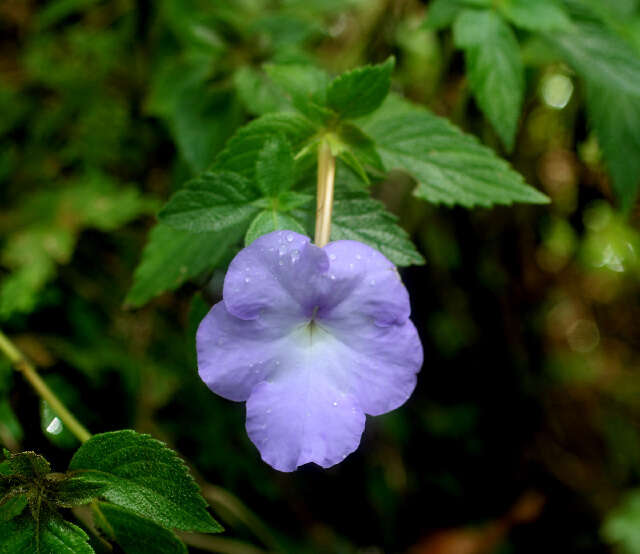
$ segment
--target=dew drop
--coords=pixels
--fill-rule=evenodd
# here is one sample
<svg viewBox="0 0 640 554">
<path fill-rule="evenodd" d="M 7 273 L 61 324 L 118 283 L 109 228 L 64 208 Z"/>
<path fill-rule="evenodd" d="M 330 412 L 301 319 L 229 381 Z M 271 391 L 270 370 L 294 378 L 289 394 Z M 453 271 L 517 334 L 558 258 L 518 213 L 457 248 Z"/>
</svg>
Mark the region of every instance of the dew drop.
<svg viewBox="0 0 640 554">
<path fill-rule="evenodd" d="M 354 269 L 354 264 L 352 263 L 350 263 L 349 266 L 350 269 Z"/>
<path fill-rule="evenodd" d="M 336 255 L 334 254 L 330 254 L 330 257 L 329 255 L 330 260 L 334 260 L 336 259 Z"/>
<path fill-rule="evenodd" d="M 297 250 L 293 250 L 291 253 L 291 261 L 294 263 L 298 260 L 300 256 L 300 252 Z"/>
<path fill-rule="evenodd" d="M 330 278 L 331 280 L 335 280 L 336 278 L 337 277 L 333 274 L 330 274 Z"/>
<path fill-rule="evenodd" d="M 336 401 L 334 401 L 333 404 L 334 407 L 337 407 L 338 406 L 338 402 Z"/>
<path fill-rule="evenodd" d="M 246 283 L 248 283 L 252 280 L 248 277 L 245 277 L 244 282 Z"/>
<path fill-rule="evenodd" d="M 357 254 L 356 257 L 357 260 L 361 260 L 362 258 L 360 254 Z"/>
<path fill-rule="evenodd" d="M 276 360 L 275 363 L 276 366 L 279 366 L 280 365 L 280 361 L 278 360 Z"/>
<path fill-rule="evenodd" d="M 294 237 L 292 237 L 294 236 L 290 233 L 286 235 L 286 239 L 288 242 L 292 242 Z"/>
<path fill-rule="evenodd" d="M 283 244 L 281 245 L 280 245 L 278 249 L 279 255 L 284 255 L 287 251 L 287 247 Z"/>
</svg>

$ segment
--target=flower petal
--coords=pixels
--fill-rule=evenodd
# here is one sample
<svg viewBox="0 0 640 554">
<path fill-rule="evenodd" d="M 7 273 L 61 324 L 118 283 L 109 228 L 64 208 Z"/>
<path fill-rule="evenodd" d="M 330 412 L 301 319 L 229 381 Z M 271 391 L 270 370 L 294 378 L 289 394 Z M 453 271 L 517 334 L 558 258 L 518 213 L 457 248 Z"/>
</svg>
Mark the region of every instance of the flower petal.
<svg viewBox="0 0 640 554">
<path fill-rule="evenodd" d="M 365 423 L 365 417 L 354 398 L 338 390 L 322 370 L 323 360 L 317 357 L 309 360 L 307 366 L 294 368 L 273 381 L 258 383 L 247 402 L 247 416 L 246 427 L 249 437 L 259 450 L 264 461 L 280 471 L 292 471 L 301 465 L 312 462 L 326 468 L 341 461 L 358 447 Z"/>
<path fill-rule="evenodd" d="M 354 241 L 336 241 L 325 246 L 330 261 L 329 278 L 334 284 L 317 316 L 318 323 L 340 343 L 336 348 L 345 370 L 342 388 L 351 392 L 358 400 L 365 414 L 378 415 L 395 409 L 406 401 L 415 388 L 417 374 L 422 366 L 423 352 L 421 343 L 415 327 L 409 319 L 410 307 L 408 294 L 393 264 L 383 255 L 367 245 Z"/>
<path fill-rule="evenodd" d="M 324 249 L 330 261 L 330 267 L 327 273 L 331 286 L 326 292 L 318 316 L 333 320 L 350 320 L 355 326 L 364 320 L 373 319 L 378 325 L 389 325 L 395 323 L 402 323 L 407 320 L 410 314 L 409 296 L 393 263 L 378 251 L 360 242 L 348 240 L 330 242 Z"/>
<path fill-rule="evenodd" d="M 229 400 L 242 401 L 247 399 L 255 385 L 276 371 L 280 364 L 279 354 L 285 347 L 284 342 L 292 327 L 300 322 L 292 319 L 284 326 L 273 325 L 262 318 L 251 320 L 242 320 L 229 313 L 224 302 L 218 302 L 209 312 L 202 321 L 197 332 L 196 339 L 199 375 L 212 391 Z"/>
<path fill-rule="evenodd" d="M 341 371 L 333 373 L 332 378 L 340 389 L 349 393 L 356 399 L 363 412 L 370 415 L 381 415 L 399 407 L 410 397 L 416 385 L 418 373 L 423 363 L 423 352 L 420 340 L 413 323 L 408 319 L 404 323 L 381 326 L 371 321 L 356 326 L 345 320 L 336 322 L 330 321 L 319 322 L 334 339 L 333 353 L 336 358 L 340 360 Z"/>
<path fill-rule="evenodd" d="M 311 244 L 309 238 L 291 231 L 276 231 L 260 237 L 239 253 L 230 264 L 224 284 L 223 297 L 228 310 L 232 314 L 242 319 L 254 319 L 261 315 L 273 320 L 277 325 L 279 316 L 303 315 L 310 316 L 318 302 L 316 284 L 329 267 L 329 263 L 326 253 L 321 249 Z"/>
</svg>

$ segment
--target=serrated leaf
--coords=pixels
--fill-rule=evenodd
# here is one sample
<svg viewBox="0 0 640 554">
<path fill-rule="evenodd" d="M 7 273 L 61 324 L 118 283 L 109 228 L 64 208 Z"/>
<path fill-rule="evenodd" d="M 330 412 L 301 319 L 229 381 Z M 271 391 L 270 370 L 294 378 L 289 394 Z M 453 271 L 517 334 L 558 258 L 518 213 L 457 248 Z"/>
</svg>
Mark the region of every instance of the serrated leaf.
<svg viewBox="0 0 640 554">
<path fill-rule="evenodd" d="M 20 516 L 5 522 L 0 522 L 0 552 L 8 554 L 92 554 L 94 551 L 88 543 L 89 537 L 82 529 L 75 525 L 62 519 L 56 515 L 49 515 L 41 520 L 38 525 L 26 512 Z"/>
<path fill-rule="evenodd" d="M 284 137 L 276 135 L 266 141 L 262 149 L 260 150 L 256 164 L 256 179 L 258 186 L 264 195 L 268 197 L 276 197 L 282 192 L 289 190 L 294 185 L 294 161 L 290 146 L 288 142 Z"/>
<path fill-rule="evenodd" d="M 640 57 L 635 52 L 632 47 L 603 26 L 595 23 L 580 23 L 574 22 L 571 31 L 567 32 L 545 33 L 546 40 L 557 49 L 567 62 L 581 77 L 593 83 L 632 95 L 640 96 Z"/>
<path fill-rule="evenodd" d="M 367 173 L 367 169 L 377 172 L 381 172 L 384 170 L 382 162 L 373 142 L 360 128 L 351 123 L 343 123 L 338 130 L 338 156 L 345 163 L 362 179 L 364 183 L 369 184 L 369 178 Z"/>
<path fill-rule="evenodd" d="M 391 75 L 396 61 L 392 57 L 382 64 L 360 67 L 338 76 L 328 86 L 326 96 L 328 106 L 344 118 L 357 118 L 371 113 L 380 106 L 388 94 L 391 83 Z"/>
<path fill-rule="evenodd" d="M 96 514 L 95 522 L 98 527 L 103 530 L 110 539 L 118 543 L 127 554 L 182 554 L 187 552 L 186 546 L 170 531 L 150 521 L 112 504 L 101 502 L 95 507 Z"/>
<path fill-rule="evenodd" d="M 124 430 L 95 435 L 80 447 L 72 459 L 69 468 L 73 471 L 87 470 L 86 476 L 93 482 L 101 481 L 107 486 L 102 496 L 107 500 L 169 529 L 175 528 L 188 531 L 219 532 L 223 528 L 207 513 L 206 504 L 195 482 L 189 473 L 183 461 L 167 446 L 147 435 L 140 434 L 130 430 Z"/>
<path fill-rule="evenodd" d="M 371 198 L 367 192 L 361 191 L 336 191 L 334 203 L 331 232 L 331 240 L 339 240 L 346 239 L 359 241 L 369 245 L 383 253 L 387 258 L 397 266 L 420 265 L 424 263 L 424 259 L 417 251 L 405 230 L 398 225 L 397 218 L 386 210 L 382 203 Z"/>
<path fill-rule="evenodd" d="M 504 16 L 517 26 L 532 31 L 550 31 L 565 30 L 571 26 L 571 21 L 567 13 L 560 3 L 555 0 L 505 0 L 497 4 L 498 8 Z"/>
<path fill-rule="evenodd" d="M 454 39 L 457 46 L 464 49 L 468 78 L 471 89 L 478 104 L 497 132 L 509 152 L 513 147 L 524 97 L 524 71 L 518 42 L 511 28 L 494 11 L 464 10 L 457 18 L 454 24 Z"/>
<path fill-rule="evenodd" d="M 176 228 L 194 233 L 216 231 L 222 231 L 228 228 L 246 223 L 258 210 L 250 203 L 258 197 L 258 193 L 252 183 L 240 175 L 225 171 L 206 172 L 186 183 L 183 189 L 174 194 L 159 213 L 158 217 L 161 222 Z"/>
<path fill-rule="evenodd" d="M 191 233 L 158 223 L 151 231 L 140 262 L 134 273 L 134 282 L 124 302 L 133 307 L 139 307 L 163 292 L 176 289 L 189 279 L 193 278 L 220 265 L 230 253 L 234 244 L 242 237 L 245 230 L 241 227 L 234 227 L 221 232 L 203 233 Z"/>
<path fill-rule="evenodd" d="M 490 149 L 480 144 L 475 137 L 463 133 L 446 120 L 395 96 L 391 96 L 380 110 L 367 119 L 363 124 L 364 131 L 376 141 L 378 151 L 387 170 L 398 169 L 406 171 L 419 182 L 414 194 L 418 197 L 436 204 L 471 206 L 490 206 L 494 204 L 510 204 L 514 202 L 547 203 L 548 198 L 525 183 L 521 175 L 516 172 Z"/>
<path fill-rule="evenodd" d="M 19 476 L 27 480 L 37 480 L 41 479 L 51 472 L 51 468 L 49 462 L 43 457 L 33 452 L 30 451 L 13 454 L 11 454 L 7 461 L 7 467 L 11 475 Z"/>
<path fill-rule="evenodd" d="M 14 496 L 8 496 L 4 498 L 0 498 L 0 522 L 6 522 L 21 514 L 28 504 L 28 500 L 25 494 L 18 494 Z"/>
<path fill-rule="evenodd" d="M 49 495 L 58 506 L 69 508 L 86 504 L 97 498 L 106 487 L 102 480 L 92 481 L 90 476 L 85 475 L 81 476 L 65 475 L 53 482 L 49 490 Z"/>
<path fill-rule="evenodd" d="M 316 128 L 307 118 L 295 113 L 276 113 L 265 115 L 253 121 L 239 130 L 229 141 L 222 152 L 216 157 L 212 170 L 224 170 L 238 173 L 253 182 L 255 178 L 255 171 L 258 155 L 266 140 L 276 135 L 282 135 L 288 140 L 295 156 L 301 150 L 316 132 Z"/>
<path fill-rule="evenodd" d="M 272 231 L 281 230 L 291 230 L 303 234 L 307 234 L 307 232 L 300 222 L 292 216 L 273 210 L 265 210 L 256 216 L 248 228 L 245 238 L 245 245 L 249 245 L 257 238 Z"/>
<path fill-rule="evenodd" d="M 613 189 L 623 210 L 628 212 L 633 206 L 637 198 L 640 185 L 640 97 L 597 84 L 587 82 L 587 110 L 591 126 L 595 131 L 604 156 L 605 162 L 611 176 Z"/>
</svg>

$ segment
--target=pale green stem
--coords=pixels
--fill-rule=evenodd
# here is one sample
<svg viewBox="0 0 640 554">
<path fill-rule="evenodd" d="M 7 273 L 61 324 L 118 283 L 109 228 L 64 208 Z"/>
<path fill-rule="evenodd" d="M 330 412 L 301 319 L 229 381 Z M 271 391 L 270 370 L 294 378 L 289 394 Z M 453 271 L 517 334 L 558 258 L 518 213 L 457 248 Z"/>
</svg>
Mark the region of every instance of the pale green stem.
<svg viewBox="0 0 640 554">
<path fill-rule="evenodd" d="M 25 378 L 31 385 L 39 396 L 48 403 L 52 410 L 61 421 L 78 440 L 83 443 L 90 439 L 91 435 L 86 429 L 73 415 L 64 405 L 39 375 L 34 367 L 8 337 L 0 330 L 0 349 L 18 371 L 22 373 Z"/>
<path fill-rule="evenodd" d="M 333 205 L 335 170 L 335 159 L 331 151 L 331 147 L 327 141 L 323 139 L 318 146 L 317 194 L 317 206 L 315 230 L 315 242 L 317 246 L 322 247 L 328 243 L 330 238 L 331 222 Z"/>
</svg>

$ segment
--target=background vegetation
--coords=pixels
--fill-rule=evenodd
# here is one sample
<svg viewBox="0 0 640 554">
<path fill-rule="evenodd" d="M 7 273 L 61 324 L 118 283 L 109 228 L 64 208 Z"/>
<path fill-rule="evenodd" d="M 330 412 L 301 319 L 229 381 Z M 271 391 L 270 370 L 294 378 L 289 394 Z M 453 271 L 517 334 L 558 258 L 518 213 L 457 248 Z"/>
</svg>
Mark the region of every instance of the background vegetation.
<svg viewBox="0 0 640 554">
<path fill-rule="evenodd" d="M 640 238 L 635 203 L 640 167 L 640 10 L 637 0 L 568 0 L 560 5 L 574 24 L 570 33 L 557 32 L 557 11 L 518 20 L 518 2 L 379 0 L 164 0 L 155 2 L 127 0 L 4 0 L 0 10 L 0 326 L 41 369 L 44 379 L 94 433 L 131 427 L 166 441 L 190 462 L 229 537 L 243 543 L 217 542 L 219 552 L 252 552 L 249 548 L 295 552 L 411 552 L 417 554 L 579 552 L 640 553 Z M 551 205 L 467 210 L 418 202 L 410 195 L 414 185 L 403 173 L 373 184 L 374 195 L 395 213 L 428 263 L 403 269 L 426 357 L 415 395 L 401 410 L 369 420 L 360 450 L 329 472 L 308 466 L 293 474 L 279 474 L 263 463 L 245 434 L 243 408 L 213 395 L 196 375 L 194 331 L 211 302 L 218 300 L 225 266 L 241 239 L 184 263 L 185 242 L 163 254 L 177 261 L 171 268 L 134 274 L 159 206 L 188 179 L 206 168 L 231 135 L 250 118 L 278 108 L 263 63 L 318 65 L 335 74 L 362 64 L 382 61 L 396 56 L 392 88 L 477 136 L 551 198 Z M 0 359 L 0 443 L 11 450 L 35 450 L 65 468 L 78 442 L 22 379 Z M 500 33 L 473 39 L 451 13 L 460 4 L 495 7 Z M 498 99 L 483 79 L 515 66 L 507 96 Z M 227 491 L 243 500 L 265 524 L 239 510 Z M 478 52 L 478 45 L 494 46 L 493 58 Z"/>
</svg>

